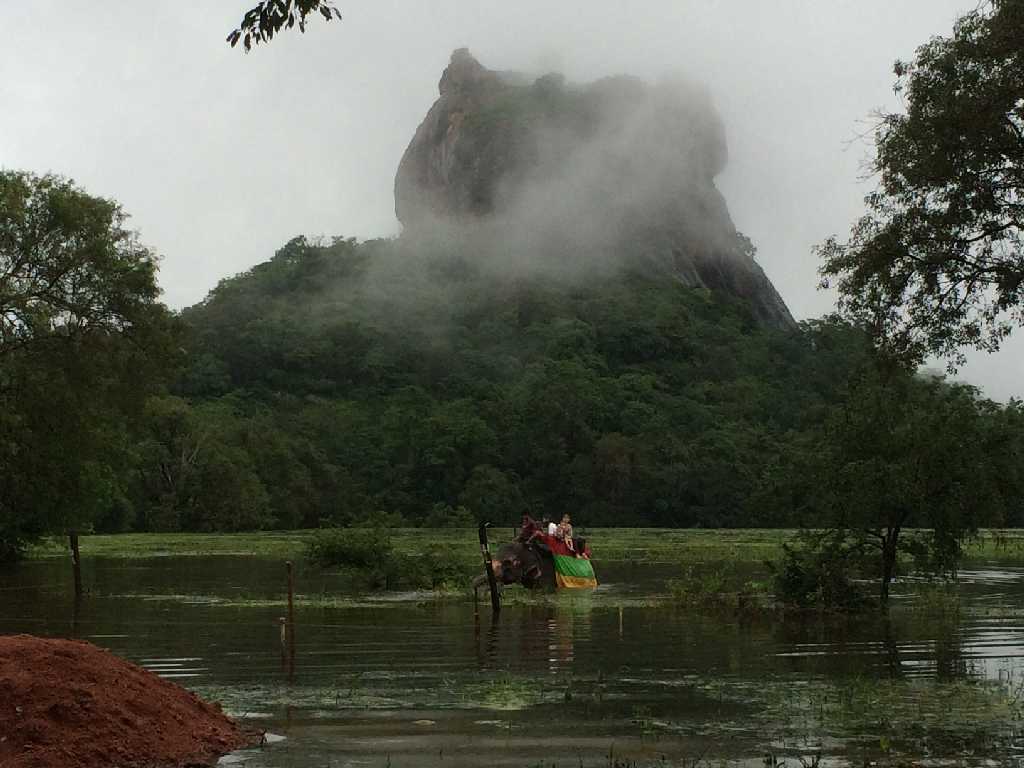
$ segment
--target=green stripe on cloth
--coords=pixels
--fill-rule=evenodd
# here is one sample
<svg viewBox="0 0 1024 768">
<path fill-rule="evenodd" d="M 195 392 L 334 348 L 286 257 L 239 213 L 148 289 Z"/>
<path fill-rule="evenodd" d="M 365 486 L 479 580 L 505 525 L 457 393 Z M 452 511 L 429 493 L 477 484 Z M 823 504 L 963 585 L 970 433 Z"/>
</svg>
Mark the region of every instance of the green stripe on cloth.
<svg viewBox="0 0 1024 768">
<path fill-rule="evenodd" d="M 592 565 L 589 559 L 558 555 L 554 555 L 554 562 L 555 568 L 558 573 L 569 577 L 589 579 L 594 579 L 595 576 Z"/>
</svg>

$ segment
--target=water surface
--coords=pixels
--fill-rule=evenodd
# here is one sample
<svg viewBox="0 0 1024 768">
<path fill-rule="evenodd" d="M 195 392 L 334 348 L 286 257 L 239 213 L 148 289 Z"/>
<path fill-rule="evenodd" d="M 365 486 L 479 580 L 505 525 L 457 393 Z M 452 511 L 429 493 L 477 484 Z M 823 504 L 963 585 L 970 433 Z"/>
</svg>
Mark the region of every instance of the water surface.
<svg viewBox="0 0 1024 768">
<path fill-rule="evenodd" d="M 973 563 L 961 576 L 958 599 L 926 612 L 912 598 L 897 596 L 890 617 L 830 618 L 772 614 L 698 613 L 673 606 L 665 594 L 672 567 L 598 564 L 603 586 L 595 592 L 510 601 L 495 622 L 482 604 L 478 616 L 468 598 L 417 594 L 351 595 L 339 577 L 297 567 L 296 652 L 294 663 L 281 651 L 280 628 L 286 581 L 280 560 L 238 556 L 91 559 L 83 564 L 88 595 L 75 610 L 66 561 L 36 560 L 0 573 L 0 631 L 87 639 L 211 698 L 252 727 L 286 737 L 262 750 L 249 750 L 224 759 L 251 768 L 370 766 L 497 766 L 653 764 L 692 765 L 695 760 L 764 766 L 765 756 L 809 763 L 820 753 L 823 765 L 922 759 L 959 764 L 1021 764 L 1014 695 L 1024 674 L 1024 567 L 1010 563 Z"/>
</svg>

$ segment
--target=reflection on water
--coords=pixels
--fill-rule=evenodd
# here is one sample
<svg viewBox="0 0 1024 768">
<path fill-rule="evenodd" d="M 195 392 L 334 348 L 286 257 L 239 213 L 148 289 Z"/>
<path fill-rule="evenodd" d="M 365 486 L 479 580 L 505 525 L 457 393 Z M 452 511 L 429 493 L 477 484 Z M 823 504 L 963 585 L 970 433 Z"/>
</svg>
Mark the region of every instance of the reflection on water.
<svg viewBox="0 0 1024 768">
<path fill-rule="evenodd" d="M 604 565 L 601 576 L 609 582 L 597 592 L 508 604 L 497 619 L 476 617 L 468 599 L 433 600 L 421 595 L 390 596 L 387 601 L 300 601 L 297 607 L 297 648 L 293 680 L 282 665 L 281 626 L 284 567 L 277 561 L 225 556 L 90 561 L 83 564 L 89 595 L 75 608 L 63 562 L 37 561 L 0 574 L 0 630 L 88 639 L 203 694 L 259 728 L 287 736 L 279 745 L 230 758 L 249 766 L 436 765 L 532 765 L 551 758 L 604 766 L 617 754 L 636 761 L 681 761 L 705 755 L 760 764 L 765 754 L 779 749 L 816 750 L 853 760 L 857 748 L 885 752 L 874 708 L 898 705 L 908 692 L 949 695 L 963 706 L 977 688 L 962 682 L 987 678 L 1015 690 L 1024 678 L 1024 569 L 993 564 L 963 571 L 958 610 L 937 619 L 918 611 L 912 599 L 898 599 L 889 617 L 699 616 L 657 600 L 671 571 Z M 300 596 L 335 595 L 342 586 L 333 576 L 299 568 L 296 585 Z M 1014 733 L 997 747 L 1006 760 L 1019 753 Z M 919 719 L 944 728 L 943 715 L 919 709 Z M 867 723 L 862 740 L 850 737 L 859 717 Z M 959 744 L 947 748 L 961 756 L 968 747 Z"/>
</svg>

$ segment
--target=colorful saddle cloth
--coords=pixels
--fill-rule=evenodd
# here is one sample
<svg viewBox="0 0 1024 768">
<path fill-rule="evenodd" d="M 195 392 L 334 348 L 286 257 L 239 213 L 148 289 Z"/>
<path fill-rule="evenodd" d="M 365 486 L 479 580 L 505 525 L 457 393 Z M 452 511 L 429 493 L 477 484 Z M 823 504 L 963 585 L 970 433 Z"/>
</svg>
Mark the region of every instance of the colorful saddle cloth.
<svg viewBox="0 0 1024 768">
<path fill-rule="evenodd" d="M 567 546 L 564 541 L 542 533 L 540 538 L 549 549 L 553 556 L 557 588 L 596 588 L 598 584 L 593 568 L 588 547 L 578 558 Z"/>
</svg>

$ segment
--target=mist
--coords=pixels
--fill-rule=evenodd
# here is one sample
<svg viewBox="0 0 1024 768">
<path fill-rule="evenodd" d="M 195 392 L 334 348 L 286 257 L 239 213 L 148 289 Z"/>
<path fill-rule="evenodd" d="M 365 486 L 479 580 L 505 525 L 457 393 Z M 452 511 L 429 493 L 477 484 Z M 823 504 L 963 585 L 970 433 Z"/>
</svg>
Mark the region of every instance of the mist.
<svg viewBox="0 0 1024 768">
<path fill-rule="evenodd" d="M 287 34 L 246 56 L 223 43 L 246 6 L 225 2 L 214 6 L 41 2 L 0 7 L 8 43 L 0 53 L 4 118 L 0 125 L 0 166 L 69 175 L 89 191 L 121 201 L 144 240 L 162 255 L 161 283 L 170 306 L 181 307 L 199 301 L 218 280 L 260 263 L 294 235 L 394 236 L 401 230 L 393 212 L 393 174 L 403 151 L 437 93 L 437 79 L 453 49 L 467 45 L 488 68 L 562 73 L 574 84 L 627 73 L 652 83 L 672 71 L 706 89 L 723 122 L 730 160 L 716 181 L 737 229 L 754 241 L 759 262 L 798 320 L 820 315 L 834 308 L 834 296 L 818 290 L 813 245 L 833 233 L 844 234 L 863 209 L 864 161 L 870 151 L 867 117 L 874 108 L 897 109 L 890 66 L 934 34 L 948 34 L 956 17 L 975 6 L 968 0 L 766 4 L 755 2 L 558 3 L 441 2 L 430 4 L 341 2 L 342 23 L 311 25 L 307 35 Z M 974 354 L 960 375 L 999 399 L 1024 393 L 1024 344 L 1019 333 L 998 356 Z"/>
<path fill-rule="evenodd" d="M 540 275 L 577 279 L 642 261 L 644 248 L 654 248 L 658 239 L 674 236 L 678 246 L 697 253 L 720 252 L 737 257 L 735 229 L 713 180 L 725 165 L 726 152 L 723 128 L 707 93 L 679 79 L 652 87 L 631 77 L 606 78 L 590 84 L 566 83 L 557 72 L 533 76 L 490 72 L 464 51 L 457 51 L 441 85 L 443 93 L 418 130 L 399 167 L 396 185 L 396 209 L 412 248 L 420 241 L 458 241 L 479 267 L 498 277 Z"/>
</svg>

